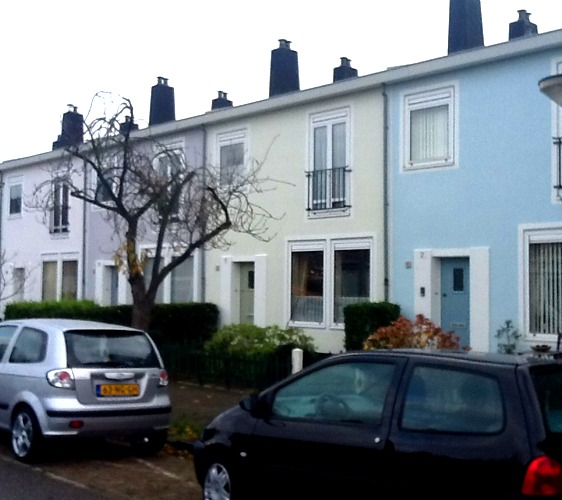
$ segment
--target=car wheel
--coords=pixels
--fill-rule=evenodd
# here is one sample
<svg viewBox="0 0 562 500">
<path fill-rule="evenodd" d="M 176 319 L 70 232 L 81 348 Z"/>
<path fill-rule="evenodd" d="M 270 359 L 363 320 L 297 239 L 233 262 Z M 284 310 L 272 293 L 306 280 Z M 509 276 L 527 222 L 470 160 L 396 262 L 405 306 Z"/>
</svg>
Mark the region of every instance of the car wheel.
<svg viewBox="0 0 562 500">
<path fill-rule="evenodd" d="M 227 461 L 221 460 L 210 463 L 206 472 L 203 484 L 203 500 L 237 500 L 236 491 L 233 497 L 232 488 L 232 471 Z"/>
<path fill-rule="evenodd" d="M 154 455 L 161 451 L 164 446 L 167 442 L 167 431 L 157 431 L 136 438 L 131 441 L 131 444 L 135 452 L 135 453 L 146 456 Z"/>
<path fill-rule="evenodd" d="M 11 440 L 12 450 L 16 458 L 21 461 L 29 463 L 38 458 L 42 445 L 43 437 L 36 417 L 32 410 L 28 408 L 20 408 L 15 414 L 12 420 L 11 431 Z"/>
</svg>

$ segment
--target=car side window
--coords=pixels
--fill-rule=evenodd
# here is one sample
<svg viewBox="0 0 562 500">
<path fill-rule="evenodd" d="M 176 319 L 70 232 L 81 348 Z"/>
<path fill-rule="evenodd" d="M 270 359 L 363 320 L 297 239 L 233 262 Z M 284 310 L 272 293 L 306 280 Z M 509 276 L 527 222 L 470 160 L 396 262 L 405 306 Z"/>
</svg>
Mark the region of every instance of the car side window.
<svg viewBox="0 0 562 500">
<path fill-rule="evenodd" d="M 17 338 L 9 358 L 9 363 L 36 363 L 44 360 L 46 352 L 47 340 L 47 336 L 45 332 L 30 328 L 23 328 Z"/>
<path fill-rule="evenodd" d="M 504 421 L 504 407 L 499 383 L 495 378 L 473 372 L 426 366 L 416 366 L 413 371 L 408 385 L 401 418 L 401 428 L 405 430 L 462 433 L 495 433 L 502 429 Z"/>
<path fill-rule="evenodd" d="M 13 335 L 17 328 L 15 325 L 0 325 L 0 360 L 1 360 Z"/>
<path fill-rule="evenodd" d="M 272 407 L 273 416 L 298 419 L 302 418 L 314 420 L 331 420 L 372 424 L 380 423 L 382 416 L 385 399 L 393 378 L 395 367 L 392 363 L 372 362 L 349 362 L 327 366 L 310 373 L 279 389 L 275 395 Z"/>
</svg>

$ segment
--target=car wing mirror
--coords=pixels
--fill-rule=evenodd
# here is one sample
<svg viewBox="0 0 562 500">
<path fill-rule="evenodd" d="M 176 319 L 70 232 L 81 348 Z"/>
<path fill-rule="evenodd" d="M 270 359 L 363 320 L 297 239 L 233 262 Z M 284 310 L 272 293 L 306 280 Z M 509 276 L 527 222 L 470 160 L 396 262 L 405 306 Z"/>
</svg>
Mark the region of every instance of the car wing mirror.
<svg viewBox="0 0 562 500">
<path fill-rule="evenodd" d="M 263 417 L 267 412 L 267 404 L 264 399 L 257 397 L 259 396 L 254 394 L 245 397 L 241 400 L 239 404 L 242 409 L 249 412 L 253 416 L 259 418 Z"/>
</svg>

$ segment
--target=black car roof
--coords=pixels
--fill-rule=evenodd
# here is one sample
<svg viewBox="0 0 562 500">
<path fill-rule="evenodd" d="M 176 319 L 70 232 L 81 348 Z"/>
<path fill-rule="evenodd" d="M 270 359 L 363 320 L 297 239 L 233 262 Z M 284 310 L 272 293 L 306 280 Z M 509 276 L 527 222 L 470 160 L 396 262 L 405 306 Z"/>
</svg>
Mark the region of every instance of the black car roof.
<svg viewBox="0 0 562 500">
<path fill-rule="evenodd" d="M 373 350 L 351 351 L 334 355 L 334 358 L 354 356 L 363 357 L 392 356 L 410 356 L 447 359 L 452 360 L 465 360 L 473 362 L 508 365 L 516 366 L 525 365 L 549 364 L 553 365 L 560 364 L 562 360 L 558 359 L 554 356 L 547 356 L 539 357 L 532 353 L 510 354 L 487 352 L 468 350 L 439 350 L 408 348 L 398 348 L 396 349 L 385 349 Z"/>
</svg>

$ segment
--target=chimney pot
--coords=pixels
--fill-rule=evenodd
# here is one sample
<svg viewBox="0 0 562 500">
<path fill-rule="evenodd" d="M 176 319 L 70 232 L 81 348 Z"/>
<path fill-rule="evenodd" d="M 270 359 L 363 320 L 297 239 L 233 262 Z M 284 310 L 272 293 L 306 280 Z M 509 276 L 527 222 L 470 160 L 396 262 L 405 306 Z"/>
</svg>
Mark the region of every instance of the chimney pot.
<svg viewBox="0 0 562 500">
<path fill-rule="evenodd" d="M 149 125 L 155 125 L 168 122 L 175 120 L 175 107 L 174 88 L 168 85 L 168 79 L 159 75 L 157 78 L 157 84 L 152 87 L 151 94 Z"/>
<path fill-rule="evenodd" d="M 283 39 L 279 39 L 279 48 L 275 49 L 271 51 L 270 79 L 269 94 L 270 97 L 277 95 L 300 90 L 298 62 L 298 53 L 290 48 L 290 41 Z"/>
<path fill-rule="evenodd" d="M 359 76 L 357 70 L 351 67 L 351 60 L 346 57 L 340 57 L 340 66 L 333 69 L 333 82 L 339 81 L 350 78 Z"/>
<path fill-rule="evenodd" d="M 222 91 L 218 91 L 218 97 L 212 101 L 212 105 L 211 109 L 213 110 L 226 107 L 232 107 L 232 101 L 227 99 L 227 93 Z"/>
<path fill-rule="evenodd" d="M 481 9 L 480 0 L 450 0 L 449 22 L 448 49 L 449 54 L 456 52 L 484 46 Z"/>
<path fill-rule="evenodd" d="M 531 14 L 525 10 L 518 10 L 518 20 L 509 24 L 509 40 L 516 38 L 528 36 L 537 35 L 538 33 L 537 25 L 531 22 L 529 18 Z"/>
</svg>

